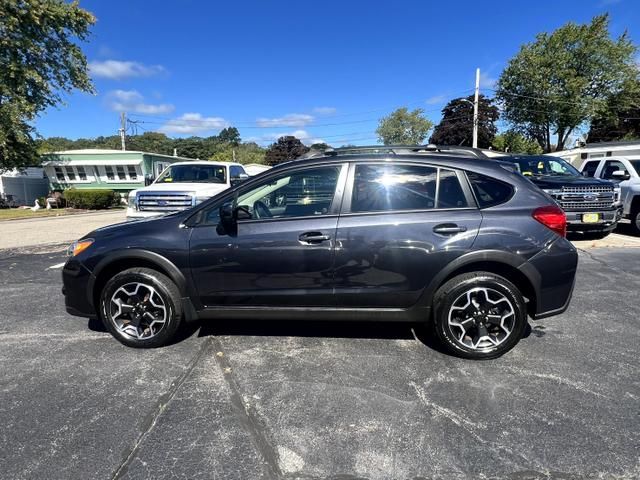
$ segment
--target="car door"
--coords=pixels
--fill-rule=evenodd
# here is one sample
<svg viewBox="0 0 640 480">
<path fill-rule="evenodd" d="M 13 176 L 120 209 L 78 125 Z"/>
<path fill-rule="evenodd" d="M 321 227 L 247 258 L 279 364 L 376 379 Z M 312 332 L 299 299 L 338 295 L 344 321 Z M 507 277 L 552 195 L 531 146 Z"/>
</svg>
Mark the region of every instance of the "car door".
<svg viewBox="0 0 640 480">
<path fill-rule="evenodd" d="M 332 301 L 332 270 L 339 205 L 347 173 L 346 165 L 338 163 L 319 166 L 297 167 L 279 171 L 239 189 L 237 194 L 230 202 L 238 217 L 233 228 L 223 227 L 219 215 L 220 204 L 215 204 L 207 210 L 200 225 L 193 230 L 190 243 L 190 262 L 193 279 L 203 305 L 211 307 L 221 305 L 254 306 L 323 306 Z"/>
<path fill-rule="evenodd" d="M 358 163 L 351 166 L 336 235 L 335 282 L 336 303 L 341 307 L 389 307 L 406 308 L 416 303 L 425 287 L 444 266 L 470 249 L 476 237 L 481 221 L 481 215 L 475 204 L 464 174 L 455 170 L 422 164 L 380 163 Z"/>
</svg>

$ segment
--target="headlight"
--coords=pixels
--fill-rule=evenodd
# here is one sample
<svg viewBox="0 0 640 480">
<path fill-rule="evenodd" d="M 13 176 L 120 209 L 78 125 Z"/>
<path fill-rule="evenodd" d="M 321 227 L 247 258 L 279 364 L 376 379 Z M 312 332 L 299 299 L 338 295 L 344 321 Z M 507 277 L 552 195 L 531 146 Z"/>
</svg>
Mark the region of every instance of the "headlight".
<svg viewBox="0 0 640 480">
<path fill-rule="evenodd" d="M 617 186 L 618 187 L 614 187 L 614 201 L 617 202 L 620 200 L 621 196 L 621 187 Z"/>
<path fill-rule="evenodd" d="M 94 241 L 93 239 L 85 239 L 74 242 L 70 245 L 67 250 L 67 256 L 76 256 L 86 249 L 91 246 Z"/>
<path fill-rule="evenodd" d="M 562 194 L 562 190 L 560 189 L 543 189 L 543 191 L 551 196 L 555 199 L 561 196 Z"/>
<path fill-rule="evenodd" d="M 136 195 L 135 194 L 133 195 L 129 195 L 128 200 L 128 207 L 130 208 L 137 209 Z"/>
</svg>

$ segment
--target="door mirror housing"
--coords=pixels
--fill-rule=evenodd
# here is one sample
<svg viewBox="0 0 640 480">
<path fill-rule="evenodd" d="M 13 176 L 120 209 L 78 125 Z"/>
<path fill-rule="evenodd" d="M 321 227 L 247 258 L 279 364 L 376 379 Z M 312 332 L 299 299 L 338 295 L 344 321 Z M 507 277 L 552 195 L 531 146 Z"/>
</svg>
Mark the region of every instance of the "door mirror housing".
<svg viewBox="0 0 640 480">
<path fill-rule="evenodd" d="M 612 172 L 612 174 L 611 174 L 614 179 L 624 181 L 622 180 L 627 180 L 631 177 L 629 173 L 624 171 L 625 170 L 619 170 Z"/>
<path fill-rule="evenodd" d="M 235 186 L 245 181 L 249 178 L 249 175 L 245 173 L 241 173 L 241 174 L 234 176 L 230 178 L 230 182 L 231 186 Z"/>
<path fill-rule="evenodd" d="M 228 234 L 236 231 L 237 227 L 237 221 L 251 219 L 252 215 L 249 209 L 246 205 L 241 205 L 234 208 L 233 203 L 231 202 L 227 202 L 220 206 L 219 211 L 220 224 Z"/>
</svg>

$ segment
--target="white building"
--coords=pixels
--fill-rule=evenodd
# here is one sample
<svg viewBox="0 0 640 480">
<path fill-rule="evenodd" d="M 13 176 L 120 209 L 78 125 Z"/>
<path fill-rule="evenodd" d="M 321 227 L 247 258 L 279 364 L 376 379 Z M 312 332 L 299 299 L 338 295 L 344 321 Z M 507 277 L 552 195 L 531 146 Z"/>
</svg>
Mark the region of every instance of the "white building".
<svg viewBox="0 0 640 480">
<path fill-rule="evenodd" d="M 33 167 L 29 167 L 23 170 L 14 170 L 3 173 L 0 177 L 0 196 L 12 196 L 15 202 L 19 205 L 28 205 L 32 206 L 38 197 L 48 196 L 48 179 L 45 177 L 43 168 Z"/>
<path fill-rule="evenodd" d="M 587 159 L 596 159 L 608 157 L 623 157 L 631 159 L 640 158 L 640 141 L 621 141 L 617 142 L 608 142 L 592 143 L 576 148 L 556 152 L 552 152 L 547 155 L 560 157 L 572 164 L 578 169 Z"/>
</svg>

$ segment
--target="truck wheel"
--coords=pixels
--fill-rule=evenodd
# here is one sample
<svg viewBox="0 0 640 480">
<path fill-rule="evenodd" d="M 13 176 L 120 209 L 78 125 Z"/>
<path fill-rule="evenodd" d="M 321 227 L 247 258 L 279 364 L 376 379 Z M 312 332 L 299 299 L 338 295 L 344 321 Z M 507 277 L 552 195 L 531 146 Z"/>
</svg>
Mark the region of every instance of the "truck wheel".
<svg viewBox="0 0 640 480">
<path fill-rule="evenodd" d="M 527 315 L 524 299 L 515 285 L 502 276 L 487 272 L 472 272 L 454 277 L 439 288 L 434 297 L 434 325 L 439 338 L 445 347 L 452 353 L 460 357 L 479 360 L 497 358 L 511 349 L 519 342 L 527 323 Z"/>
<path fill-rule="evenodd" d="M 165 345 L 175 334 L 180 324 L 182 316 L 179 291 L 173 281 L 166 276 L 154 270 L 146 268 L 133 268 L 118 273 L 108 281 L 102 291 L 99 304 L 101 317 L 105 326 L 116 339 L 127 346 L 139 348 L 150 348 Z"/>
<path fill-rule="evenodd" d="M 631 216 L 631 228 L 633 233 L 637 235 L 640 235 L 640 208 L 636 207 L 631 213 L 630 218 Z"/>
</svg>

